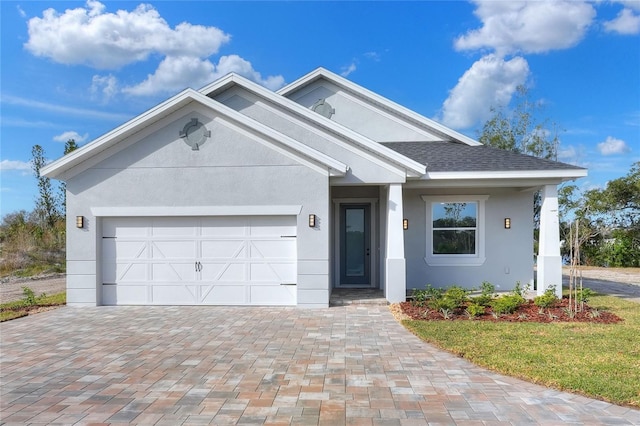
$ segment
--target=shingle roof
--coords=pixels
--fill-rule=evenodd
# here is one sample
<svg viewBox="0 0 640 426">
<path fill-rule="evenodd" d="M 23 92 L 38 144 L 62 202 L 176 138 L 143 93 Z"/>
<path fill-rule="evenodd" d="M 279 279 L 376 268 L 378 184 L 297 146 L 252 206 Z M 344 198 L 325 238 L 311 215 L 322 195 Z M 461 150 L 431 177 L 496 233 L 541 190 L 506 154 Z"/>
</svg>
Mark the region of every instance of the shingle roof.
<svg viewBox="0 0 640 426">
<path fill-rule="evenodd" d="M 387 142 L 381 144 L 401 154 L 427 166 L 427 171 L 434 172 L 501 171 L 568 170 L 584 170 L 583 168 L 564 163 L 542 159 L 532 156 L 482 145 L 478 146 L 472 146 L 453 142 Z"/>
</svg>

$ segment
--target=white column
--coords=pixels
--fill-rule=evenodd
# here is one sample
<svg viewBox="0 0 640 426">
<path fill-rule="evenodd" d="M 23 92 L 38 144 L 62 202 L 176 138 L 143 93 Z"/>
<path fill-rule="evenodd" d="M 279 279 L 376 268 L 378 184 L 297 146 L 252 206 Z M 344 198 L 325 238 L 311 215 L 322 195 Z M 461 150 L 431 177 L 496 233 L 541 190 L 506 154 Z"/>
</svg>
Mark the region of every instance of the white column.
<svg viewBox="0 0 640 426">
<path fill-rule="evenodd" d="M 556 185 L 545 185 L 541 191 L 540 233 L 539 234 L 539 250 L 537 260 L 537 294 L 543 294 L 546 289 L 551 286 L 556 286 L 556 293 L 558 297 L 562 297 L 562 262 L 560 252 L 559 223 L 558 212 L 558 198 Z"/>
<path fill-rule="evenodd" d="M 390 184 L 388 188 L 387 197 L 386 236 L 385 282 L 386 283 L 385 296 L 390 303 L 402 302 L 406 300 L 406 268 L 404 252 L 404 231 L 402 227 L 403 215 L 403 197 L 401 184 Z"/>
</svg>

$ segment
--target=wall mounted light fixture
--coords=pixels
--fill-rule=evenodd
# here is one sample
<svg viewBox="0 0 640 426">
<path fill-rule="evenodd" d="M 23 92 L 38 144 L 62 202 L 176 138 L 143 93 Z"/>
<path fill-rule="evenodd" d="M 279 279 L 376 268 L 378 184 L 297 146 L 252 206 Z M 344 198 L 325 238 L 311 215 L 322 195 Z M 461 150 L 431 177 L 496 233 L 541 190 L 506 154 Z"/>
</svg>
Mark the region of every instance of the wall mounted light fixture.
<svg viewBox="0 0 640 426">
<path fill-rule="evenodd" d="M 511 229 L 511 219 L 509 218 L 505 218 L 504 221 L 504 228 L 507 229 Z"/>
<path fill-rule="evenodd" d="M 76 227 L 79 228 L 84 228 L 84 217 L 82 216 L 76 216 Z"/>
<path fill-rule="evenodd" d="M 404 218 L 402 222 L 403 230 L 408 230 L 409 226 L 409 222 L 408 219 Z"/>
<path fill-rule="evenodd" d="M 309 221 L 308 223 L 310 228 L 315 228 L 316 222 L 316 218 L 315 214 L 310 214 L 309 217 Z"/>
</svg>

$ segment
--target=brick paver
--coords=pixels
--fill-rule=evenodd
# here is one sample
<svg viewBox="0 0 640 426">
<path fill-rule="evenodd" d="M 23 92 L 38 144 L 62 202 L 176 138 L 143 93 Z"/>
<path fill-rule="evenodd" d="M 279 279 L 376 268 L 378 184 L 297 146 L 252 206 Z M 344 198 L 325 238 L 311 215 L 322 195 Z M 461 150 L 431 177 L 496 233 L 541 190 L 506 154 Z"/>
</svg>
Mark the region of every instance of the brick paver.
<svg viewBox="0 0 640 426">
<path fill-rule="evenodd" d="M 361 305 L 323 309 L 216 307 L 122 307 L 64 308 L 0 324 L 0 424 L 145 424 L 170 425 L 234 424 L 307 425 L 414 425 L 437 424 L 466 425 L 586 424 L 640 424 L 640 411 L 553 390 L 483 370 L 462 359 L 423 343 L 398 324 L 385 306 Z"/>
</svg>

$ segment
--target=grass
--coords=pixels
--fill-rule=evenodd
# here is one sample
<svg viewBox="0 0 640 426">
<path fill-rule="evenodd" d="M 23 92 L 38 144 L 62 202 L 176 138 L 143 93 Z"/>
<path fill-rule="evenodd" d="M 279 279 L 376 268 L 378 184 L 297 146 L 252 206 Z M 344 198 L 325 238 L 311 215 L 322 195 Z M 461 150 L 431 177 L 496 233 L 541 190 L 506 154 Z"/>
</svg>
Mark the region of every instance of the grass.
<svg viewBox="0 0 640 426">
<path fill-rule="evenodd" d="M 45 307 L 66 305 L 66 292 L 60 293 L 48 296 L 47 295 L 38 297 L 35 300 L 35 304 L 31 305 L 22 300 L 0 304 L 0 322 L 2 322 L 18 318 L 29 315 L 30 311 L 38 310 Z"/>
<path fill-rule="evenodd" d="M 520 378 L 549 387 L 581 394 L 620 405 L 640 407 L 640 304 L 609 296 L 595 296 L 590 299 L 589 306 L 610 310 L 625 320 L 620 323 L 611 325 L 584 323 L 517 323 L 478 321 L 403 321 L 404 325 L 420 338 L 441 348 L 461 356 L 479 365 L 500 373 Z"/>
</svg>

